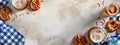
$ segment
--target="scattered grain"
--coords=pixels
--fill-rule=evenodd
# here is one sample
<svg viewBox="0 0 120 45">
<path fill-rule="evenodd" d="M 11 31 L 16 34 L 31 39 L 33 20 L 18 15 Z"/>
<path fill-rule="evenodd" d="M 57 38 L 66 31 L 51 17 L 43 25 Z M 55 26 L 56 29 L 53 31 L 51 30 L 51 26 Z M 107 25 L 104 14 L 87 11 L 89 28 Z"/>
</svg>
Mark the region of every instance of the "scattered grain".
<svg viewBox="0 0 120 45">
<path fill-rule="evenodd" d="M 41 2 L 45 2 L 42 0 L 41 0 Z"/>
<path fill-rule="evenodd" d="M 12 14 L 17 14 L 15 12 Z"/>
<path fill-rule="evenodd" d="M 34 16 L 36 13 L 33 13 Z"/>
<path fill-rule="evenodd" d="M 16 19 L 17 18 L 13 18 L 12 22 L 14 22 Z"/>
<path fill-rule="evenodd" d="M 100 7 L 100 3 L 97 3 L 98 7 Z"/>
<path fill-rule="evenodd" d="M 103 20 L 104 24 L 106 21 L 104 18 Z"/>
<path fill-rule="evenodd" d="M 15 19 L 16 18 L 19 16 L 15 15 Z"/>
<path fill-rule="evenodd" d="M 102 0 L 102 5 L 104 5 L 104 0 Z"/>
<path fill-rule="evenodd" d="M 96 24 L 98 27 L 98 22 L 96 20 Z"/>
<path fill-rule="evenodd" d="M 19 16 L 24 16 L 24 14 L 20 14 Z"/>
<path fill-rule="evenodd" d="M 104 27 L 104 22 L 102 20 L 101 25 L 102 23 L 102 27 Z"/>
<path fill-rule="evenodd" d="M 102 18 L 103 14 L 102 16 L 102 12 L 100 12 L 100 14 L 98 18 L 98 19 Z"/>
<path fill-rule="evenodd" d="M 29 15 L 31 13 L 27 12 L 26 14 Z"/>
</svg>

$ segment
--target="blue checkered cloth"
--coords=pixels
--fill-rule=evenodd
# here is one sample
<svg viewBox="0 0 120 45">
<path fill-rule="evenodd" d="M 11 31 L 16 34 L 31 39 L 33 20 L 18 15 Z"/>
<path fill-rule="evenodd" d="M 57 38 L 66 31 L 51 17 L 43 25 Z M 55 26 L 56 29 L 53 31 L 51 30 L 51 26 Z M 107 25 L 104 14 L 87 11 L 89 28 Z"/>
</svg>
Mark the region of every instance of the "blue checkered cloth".
<svg viewBox="0 0 120 45">
<path fill-rule="evenodd" d="M 9 25 L 5 22 L 1 20 L 0 21 L 0 45 L 24 45 L 25 41 L 25 37 L 14 28 L 13 27 Z"/>
<path fill-rule="evenodd" d="M 120 45 L 120 35 L 117 35 L 113 36 L 109 36 L 108 39 L 103 41 L 103 42 L 98 43 L 94 43 L 91 45 Z"/>
<path fill-rule="evenodd" d="M 119 13 L 113 16 L 110 16 L 109 20 L 116 20 L 120 22 L 120 10 Z"/>
<path fill-rule="evenodd" d="M 100 44 L 103 45 L 120 45 L 120 35 L 115 35 L 117 36 L 109 36 L 107 41 L 105 41 L 102 43 Z"/>
<path fill-rule="evenodd" d="M 10 0 L 0 0 L 0 8 L 1 8 L 7 5 L 9 1 Z"/>
</svg>

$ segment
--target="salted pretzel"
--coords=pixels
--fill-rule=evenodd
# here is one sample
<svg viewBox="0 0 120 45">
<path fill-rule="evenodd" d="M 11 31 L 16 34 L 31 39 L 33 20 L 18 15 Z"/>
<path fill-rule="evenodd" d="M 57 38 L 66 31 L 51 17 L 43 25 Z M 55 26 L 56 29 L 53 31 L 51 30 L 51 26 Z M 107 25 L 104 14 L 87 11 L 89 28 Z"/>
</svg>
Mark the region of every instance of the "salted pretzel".
<svg viewBox="0 0 120 45">
<path fill-rule="evenodd" d="M 73 45 L 85 45 L 87 40 L 86 39 L 83 35 L 79 34 L 78 34 L 74 36 L 72 41 Z"/>
<path fill-rule="evenodd" d="M 39 8 L 40 10 L 40 4 L 39 0 L 31 0 L 30 4 L 30 8 L 34 11 L 38 10 Z"/>
<path fill-rule="evenodd" d="M 107 27 L 108 31 L 113 32 L 117 30 L 118 28 L 119 30 L 120 24 L 118 21 L 114 20 L 109 20 L 106 24 L 106 29 Z"/>
<path fill-rule="evenodd" d="M 0 20 L 1 18 L 4 22 L 5 21 L 9 20 L 12 15 L 12 10 L 8 7 L 3 7 L 2 9 L 1 7 L 0 14 Z"/>
</svg>

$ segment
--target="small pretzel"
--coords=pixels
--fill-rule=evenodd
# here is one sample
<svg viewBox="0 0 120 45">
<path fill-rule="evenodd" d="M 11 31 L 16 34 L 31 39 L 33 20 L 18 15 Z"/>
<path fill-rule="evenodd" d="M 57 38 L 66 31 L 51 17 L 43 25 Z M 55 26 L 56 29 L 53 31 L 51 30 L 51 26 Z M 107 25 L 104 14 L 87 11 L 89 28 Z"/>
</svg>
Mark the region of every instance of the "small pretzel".
<svg viewBox="0 0 120 45">
<path fill-rule="evenodd" d="M 117 30 L 118 28 L 119 30 L 120 25 L 118 21 L 114 20 L 109 20 L 106 25 L 106 29 L 107 27 L 108 31 L 113 32 Z"/>
<path fill-rule="evenodd" d="M 34 11 L 38 10 L 39 8 L 40 10 L 40 4 L 39 0 L 31 0 L 30 4 L 30 8 Z"/>
<path fill-rule="evenodd" d="M 85 45 L 86 43 L 86 38 L 82 35 L 78 34 L 74 36 L 72 41 L 73 45 Z"/>
<path fill-rule="evenodd" d="M 12 10 L 8 7 L 3 7 L 0 11 L 0 20 L 1 18 L 4 22 L 5 21 L 9 20 L 12 15 Z"/>
</svg>

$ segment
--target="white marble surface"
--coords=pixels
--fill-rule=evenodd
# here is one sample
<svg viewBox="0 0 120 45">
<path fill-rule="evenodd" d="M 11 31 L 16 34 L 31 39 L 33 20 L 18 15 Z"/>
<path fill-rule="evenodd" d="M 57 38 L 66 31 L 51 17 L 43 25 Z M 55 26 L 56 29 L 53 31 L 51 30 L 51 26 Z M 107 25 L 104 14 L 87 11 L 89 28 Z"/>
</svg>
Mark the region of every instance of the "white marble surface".
<svg viewBox="0 0 120 45">
<path fill-rule="evenodd" d="M 105 1 L 104 3 L 105 5 L 100 4 L 102 5 L 99 8 L 97 4 L 98 2 L 102 3 L 102 0 L 44 0 L 44 2 L 41 2 L 41 9 L 37 11 L 31 11 L 28 9 L 18 11 L 14 9 L 11 5 L 11 2 L 8 6 L 12 8 L 13 12 L 13 16 L 8 22 L 9 24 L 13 26 L 17 29 L 26 37 L 26 41 L 25 45 L 72 45 L 71 41 L 74 35 L 79 33 L 80 34 L 84 34 L 90 27 L 95 26 L 95 22 L 97 17 L 99 16 L 99 12 L 106 6 L 112 3 L 115 3 L 120 4 L 120 0 L 103 0 Z M 15 16 L 16 15 L 20 17 L 17 17 L 15 21 L 12 21 Z M 24 14 L 24 16 L 19 16 L 20 14 Z M 31 14 L 26 14 L 28 12 Z"/>
</svg>

